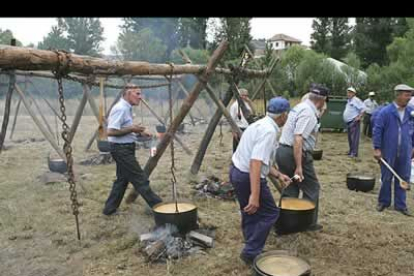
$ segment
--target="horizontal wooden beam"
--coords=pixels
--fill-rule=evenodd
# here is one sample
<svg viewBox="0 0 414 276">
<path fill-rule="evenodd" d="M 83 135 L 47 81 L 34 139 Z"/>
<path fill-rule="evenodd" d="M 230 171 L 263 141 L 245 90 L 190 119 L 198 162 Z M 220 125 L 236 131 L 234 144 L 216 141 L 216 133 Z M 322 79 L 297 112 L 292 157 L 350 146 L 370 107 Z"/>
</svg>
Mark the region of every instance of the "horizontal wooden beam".
<svg viewBox="0 0 414 276">
<path fill-rule="evenodd" d="M 57 52 L 48 50 L 42 50 L 24 47 L 15 47 L 0 45 L 0 69 L 11 70 L 55 70 L 60 66 L 65 67 L 68 72 L 75 72 L 90 75 L 116 75 L 120 76 L 127 75 L 154 75 L 199 74 L 205 73 L 206 65 L 180 64 L 156 64 L 140 61 L 116 61 L 99 58 L 78 55 L 61 51 Z M 254 77 L 264 77 L 268 73 L 264 70 L 251 70 L 245 69 L 239 72 L 241 76 Z M 231 70 L 223 68 L 216 68 L 213 72 L 221 74 L 234 74 Z"/>
</svg>

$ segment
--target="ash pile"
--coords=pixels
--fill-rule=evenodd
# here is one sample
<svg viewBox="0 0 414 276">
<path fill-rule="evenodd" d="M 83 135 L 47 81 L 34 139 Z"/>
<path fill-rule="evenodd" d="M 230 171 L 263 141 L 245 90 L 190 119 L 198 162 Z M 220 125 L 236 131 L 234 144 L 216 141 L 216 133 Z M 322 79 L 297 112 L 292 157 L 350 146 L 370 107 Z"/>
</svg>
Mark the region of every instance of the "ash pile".
<svg viewBox="0 0 414 276">
<path fill-rule="evenodd" d="M 167 223 L 165 226 L 158 228 L 152 232 L 140 235 L 141 247 L 140 249 L 144 255 L 147 262 L 166 262 L 167 259 L 177 259 L 196 254 L 207 254 L 206 249 L 214 247 L 215 228 L 210 227 L 210 228 L 199 229 L 191 231 L 185 234 L 180 234 L 176 226 Z"/>
<path fill-rule="evenodd" d="M 233 187 L 230 182 L 222 181 L 218 178 L 214 176 L 210 176 L 204 179 L 199 183 L 193 183 L 195 184 L 193 188 L 195 189 L 194 194 L 196 197 L 203 198 L 209 197 L 212 198 L 216 198 L 224 200 L 235 200 L 236 198 L 235 192 Z"/>
<path fill-rule="evenodd" d="M 81 161 L 80 164 L 83 165 L 101 165 L 110 164 L 114 162 L 114 161 L 110 153 L 102 152 L 100 152 L 100 153 L 87 158 L 87 159 Z"/>
</svg>

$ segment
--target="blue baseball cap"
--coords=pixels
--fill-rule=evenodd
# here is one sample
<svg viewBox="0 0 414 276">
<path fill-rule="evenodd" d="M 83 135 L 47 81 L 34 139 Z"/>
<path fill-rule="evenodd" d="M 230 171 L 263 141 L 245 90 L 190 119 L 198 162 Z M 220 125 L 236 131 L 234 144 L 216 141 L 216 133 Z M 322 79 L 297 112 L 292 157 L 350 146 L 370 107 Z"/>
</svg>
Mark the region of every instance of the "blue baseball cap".
<svg viewBox="0 0 414 276">
<path fill-rule="evenodd" d="M 271 99 L 270 100 L 267 107 L 267 111 L 274 114 L 280 114 L 286 112 L 290 110 L 290 104 L 288 100 L 280 96 L 279 96 Z"/>
</svg>

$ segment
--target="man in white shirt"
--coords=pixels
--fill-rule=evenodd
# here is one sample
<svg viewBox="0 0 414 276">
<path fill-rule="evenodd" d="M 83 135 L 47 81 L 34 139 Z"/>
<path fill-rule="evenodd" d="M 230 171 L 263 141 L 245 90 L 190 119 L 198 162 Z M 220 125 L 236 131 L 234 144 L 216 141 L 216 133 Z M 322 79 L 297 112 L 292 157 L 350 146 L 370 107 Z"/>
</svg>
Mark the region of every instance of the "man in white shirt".
<svg viewBox="0 0 414 276">
<path fill-rule="evenodd" d="M 151 190 L 147 176 L 138 163 L 135 156 L 135 148 L 136 134 L 150 136 L 144 127 L 133 123 L 132 112 L 132 106 L 139 104 L 141 99 L 141 90 L 134 84 L 128 84 L 123 96 L 111 110 L 108 119 L 108 139 L 110 143 L 110 148 L 111 154 L 116 163 L 116 179 L 113 184 L 112 189 L 104 207 L 103 214 L 107 215 L 111 215 L 115 214 L 122 200 L 129 182 L 131 182 L 138 194 L 140 194 L 150 207 L 162 202 L 161 198 Z"/>
<path fill-rule="evenodd" d="M 238 104 L 237 100 L 235 100 L 233 104 L 230 107 L 230 114 L 233 119 L 242 132 L 246 129 L 249 125 L 241 109 Z M 254 113 L 252 101 L 249 99 L 248 95 L 248 91 L 245 89 L 239 89 L 241 98 L 245 104 L 246 107 L 249 111 Z M 235 152 L 238 144 L 240 140 L 240 138 L 237 133 L 233 133 L 233 153 Z"/>
<path fill-rule="evenodd" d="M 290 106 L 289 101 L 281 97 L 275 97 L 270 100 L 267 109 L 267 113 L 265 117 L 248 126 L 242 136 L 236 151 L 232 157 L 232 165 L 230 169 L 230 181 L 234 187 L 239 204 L 242 218 L 242 228 L 245 244 L 240 257 L 246 264 L 251 264 L 256 256 L 261 253 L 268 235 L 279 215 L 279 211 L 275 204 L 274 200 L 266 181 L 266 176 L 270 174 L 279 179 L 285 185 L 290 184 L 290 178 L 276 170 L 273 166 L 275 153 L 278 145 L 277 138 L 280 129 L 285 123 Z"/>
<path fill-rule="evenodd" d="M 363 125 L 364 123 L 363 133 L 365 136 L 372 137 L 372 131 L 371 118 L 372 114 L 378 107 L 379 106 L 375 99 L 375 92 L 369 92 L 369 98 L 368 98 L 364 101 L 365 109 L 366 107 L 364 118 Z"/>
<path fill-rule="evenodd" d="M 365 111 L 365 107 L 363 102 L 356 96 L 357 91 L 352 87 L 347 88 L 347 94 L 348 100 L 343 114 L 343 118 L 347 126 L 349 149 L 348 156 L 353 157 L 357 157 L 358 155 L 359 144 L 360 136 L 360 123 Z"/>
<path fill-rule="evenodd" d="M 284 126 L 280 140 L 280 146 L 277 151 L 276 158 L 277 164 L 281 172 L 290 176 L 299 175 L 298 182 L 293 183 L 284 190 L 283 195 L 289 197 L 298 198 L 301 190 L 304 198 L 314 202 L 316 208 L 312 223 L 307 230 L 315 231 L 322 229 L 321 225 L 317 224 L 318 218 L 318 208 L 320 185 L 314 168 L 312 152 L 315 148 L 318 129 L 318 112 L 324 105 L 328 97 L 329 89 L 321 85 L 312 85 L 310 89 L 309 99 L 295 106 L 290 112 L 285 126 Z"/>
</svg>

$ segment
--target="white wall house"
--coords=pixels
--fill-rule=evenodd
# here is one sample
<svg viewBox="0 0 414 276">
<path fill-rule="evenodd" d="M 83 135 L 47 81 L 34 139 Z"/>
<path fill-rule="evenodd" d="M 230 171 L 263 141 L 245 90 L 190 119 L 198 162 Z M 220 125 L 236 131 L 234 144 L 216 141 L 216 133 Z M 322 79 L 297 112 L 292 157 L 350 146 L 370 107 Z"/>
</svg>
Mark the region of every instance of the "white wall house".
<svg viewBox="0 0 414 276">
<path fill-rule="evenodd" d="M 290 47 L 294 45 L 299 45 L 303 42 L 302 41 L 293 37 L 283 34 L 277 34 L 268 40 L 272 43 L 273 47 L 273 49 L 277 51 L 282 50 L 288 49 Z"/>
</svg>

